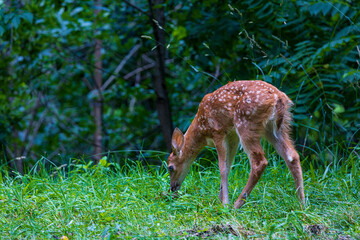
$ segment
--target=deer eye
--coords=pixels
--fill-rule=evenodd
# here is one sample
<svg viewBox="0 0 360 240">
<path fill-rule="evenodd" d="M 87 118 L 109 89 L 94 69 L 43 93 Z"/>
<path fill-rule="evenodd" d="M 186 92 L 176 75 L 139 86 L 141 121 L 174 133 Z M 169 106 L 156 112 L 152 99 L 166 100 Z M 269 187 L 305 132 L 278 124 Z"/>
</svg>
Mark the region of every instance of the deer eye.
<svg viewBox="0 0 360 240">
<path fill-rule="evenodd" d="M 174 167 L 173 166 L 169 166 L 168 168 L 169 172 L 173 172 L 174 171 Z"/>
</svg>

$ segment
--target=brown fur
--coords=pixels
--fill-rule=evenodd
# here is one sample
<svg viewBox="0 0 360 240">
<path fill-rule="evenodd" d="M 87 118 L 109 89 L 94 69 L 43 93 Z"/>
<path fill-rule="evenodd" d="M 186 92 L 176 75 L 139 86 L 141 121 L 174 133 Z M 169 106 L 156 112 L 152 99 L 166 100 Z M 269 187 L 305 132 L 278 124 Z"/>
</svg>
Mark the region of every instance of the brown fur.
<svg viewBox="0 0 360 240">
<path fill-rule="evenodd" d="M 264 137 L 273 144 L 278 153 L 284 158 L 294 178 L 299 200 L 304 201 L 302 173 L 298 155 L 289 136 L 291 117 L 289 110 L 292 104 L 291 100 L 282 92 L 273 86 L 263 81 L 236 81 L 227 84 L 212 93 L 206 95 L 201 102 L 197 113 L 185 136 L 177 129 L 174 131 L 172 145 L 175 150 L 168 159 L 168 166 L 175 170 L 170 173 L 171 190 L 179 189 L 193 161 L 202 148 L 209 142 L 213 142 L 217 150 L 221 177 L 220 199 L 225 205 L 229 204 L 228 189 L 227 183 L 229 172 L 240 141 L 251 162 L 251 170 L 249 179 L 244 189 L 235 203 L 234 207 L 238 208 L 242 206 L 264 171 L 267 165 L 267 161 L 259 140 Z"/>
</svg>

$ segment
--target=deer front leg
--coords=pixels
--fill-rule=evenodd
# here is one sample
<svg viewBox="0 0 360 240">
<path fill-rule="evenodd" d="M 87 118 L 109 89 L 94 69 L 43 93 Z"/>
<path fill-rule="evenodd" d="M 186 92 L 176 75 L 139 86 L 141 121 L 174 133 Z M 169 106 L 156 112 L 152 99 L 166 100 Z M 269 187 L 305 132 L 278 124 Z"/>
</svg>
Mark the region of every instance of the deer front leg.
<svg viewBox="0 0 360 240">
<path fill-rule="evenodd" d="M 215 146 L 217 150 L 218 156 L 219 166 L 221 178 L 221 184 L 219 194 L 219 198 L 220 200 L 223 204 L 225 206 L 229 204 L 228 187 L 228 177 L 238 146 L 239 140 L 237 136 L 233 134 L 230 134 L 225 137 L 221 137 L 217 138 L 214 139 Z"/>
<path fill-rule="evenodd" d="M 258 141 L 251 141 L 247 142 L 242 140 L 242 144 L 249 158 L 251 165 L 251 169 L 248 181 L 242 192 L 237 200 L 234 205 L 234 208 L 239 208 L 245 203 L 246 199 L 249 195 L 259 180 L 265 169 L 267 165 L 267 161 L 264 155 L 263 149 L 262 148 L 260 144 L 260 140 L 256 140 Z"/>
</svg>

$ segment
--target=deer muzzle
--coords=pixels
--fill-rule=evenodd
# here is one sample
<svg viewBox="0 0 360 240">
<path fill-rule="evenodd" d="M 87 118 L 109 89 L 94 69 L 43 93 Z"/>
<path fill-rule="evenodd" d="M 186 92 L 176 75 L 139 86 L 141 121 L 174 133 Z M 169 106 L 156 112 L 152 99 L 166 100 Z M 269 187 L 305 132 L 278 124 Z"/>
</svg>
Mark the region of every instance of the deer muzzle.
<svg viewBox="0 0 360 240">
<path fill-rule="evenodd" d="M 170 186 L 170 190 L 173 192 L 175 192 L 179 190 L 180 188 L 180 184 L 177 182 L 173 182 L 175 183 L 171 183 Z"/>
</svg>

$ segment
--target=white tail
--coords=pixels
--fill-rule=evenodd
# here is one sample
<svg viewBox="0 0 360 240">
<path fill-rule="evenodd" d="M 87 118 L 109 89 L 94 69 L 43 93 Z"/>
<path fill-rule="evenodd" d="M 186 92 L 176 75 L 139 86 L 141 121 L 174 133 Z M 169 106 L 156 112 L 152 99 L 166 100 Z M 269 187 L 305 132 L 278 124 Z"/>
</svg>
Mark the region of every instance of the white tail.
<svg viewBox="0 0 360 240">
<path fill-rule="evenodd" d="M 303 180 L 299 157 L 289 136 L 291 116 L 289 109 L 293 102 L 285 94 L 266 82 L 255 80 L 253 81 L 241 81 L 231 82 L 204 97 L 201 102 L 197 114 L 184 136 L 177 127 L 174 131 L 172 138 L 173 151 L 168 158 L 168 167 L 170 174 L 170 191 L 177 191 L 186 177 L 192 163 L 203 147 L 207 145 L 214 145 L 217 151 L 221 178 L 221 184 L 219 196 L 224 205 L 229 205 L 228 188 L 228 174 L 240 142 L 249 158 L 251 165 L 251 170 L 248 182 L 234 205 L 235 209 L 241 207 L 260 178 L 268 164 L 259 140 L 264 136 L 272 144 L 285 161 L 295 181 L 298 198 L 303 202 L 304 200 Z"/>
</svg>

